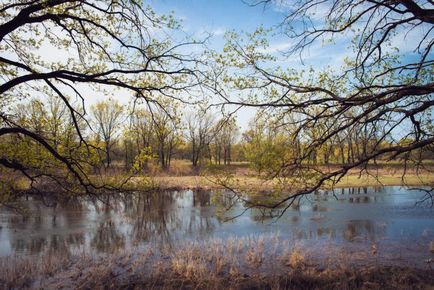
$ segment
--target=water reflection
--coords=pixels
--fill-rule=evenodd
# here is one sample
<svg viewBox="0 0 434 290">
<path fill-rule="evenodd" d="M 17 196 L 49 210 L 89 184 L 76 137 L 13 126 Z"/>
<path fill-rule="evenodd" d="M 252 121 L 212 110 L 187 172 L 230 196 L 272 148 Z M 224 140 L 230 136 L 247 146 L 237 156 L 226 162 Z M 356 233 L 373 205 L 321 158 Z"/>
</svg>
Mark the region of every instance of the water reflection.
<svg viewBox="0 0 434 290">
<path fill-rule="evenodd" d="M 372 220 L 352 220 L 347 223 L 347 224 L 345 229 L 343 233 L 343 236 L 345 240 L 350 242 L 354 241 L 358 238 L 365 237 L 369 240 L 371 241 L 375 241 L 376 239 L 376 229 Z"/>
<path fill-rule="evenodd" d="M 91 247 L 98 252 L 114 252 L 125 247 L 125 235 L 121 233 L 115 223 L 110 218 L 108 221 L 100 222 L 94 235 L 91 241 Z"/>
<path fill-rule="evenodd" d="M 289 239 L 298 240 L 331 240 L 342 243 L 376 242 L 387 239 L 406 243 L 423 236 L 426 241 L 434 239 L 434 231 L 426 230 L 432 228 L 434 221 L 433 209 L 415 207 L 414 203 L 423 193 L 410 192 L 398 187 L 378 188 L 362 188 L 317 192 L 315 195 L 296 200 L 289 208 L 283 217 L 277 221 L 272 218 L 281 214 L 281 209 L 253 209 L 242 216 L 229 222 L 222 222 L 228 217 L 235 216 L 244 210 L 243 204 L 233 199 L 229 194 L 206 191 L 180 191 L 107 197 L 103 200 L 71 200 L 66 203 L 58 200 L 51 202 L 52 208 L 44 205 L 50 201 L 33 198 L 22 201 L 20 205 L 27 214 L 21 215 L 3 207 L 0 212 L 0 256 L 15 253 L 35 254 L 50 251 L 61 251 L 65 253 L 84 251 L 95 253 L 109 253 L 131 247 L 139 247 L 151 242 L 161 245 L 171 245 L 177 241 L 188 239 L 201 239 L 211 236 L 224 237 L 232 235 L 245 235 L 271 233 L 279 233 Z"/>
</svg>

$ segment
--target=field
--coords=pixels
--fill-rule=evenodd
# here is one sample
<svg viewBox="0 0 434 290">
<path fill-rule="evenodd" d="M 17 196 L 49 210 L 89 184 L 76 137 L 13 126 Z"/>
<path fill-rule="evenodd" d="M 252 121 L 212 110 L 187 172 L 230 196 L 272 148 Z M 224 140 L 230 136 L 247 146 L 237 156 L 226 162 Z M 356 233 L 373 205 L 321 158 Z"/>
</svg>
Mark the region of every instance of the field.
<svg viewBox="0 0 434 290">
<path fill-rule="evenodd" d="M 172 169 L 166 172 L 155 172 L 152 180 L 162 189 L 217 189 L 222 188 L 218 181 L 220 174 L 231 174 L 231 183 L 236 183 L 237 188 L 244 190 L 269 191 L 274 189 L 279 183 L 279 179 L 270 180 L 258 177 L 250 168 L 248 163 L 243 162 L 232 164 L 228 166 L 218 165 L 214 165 L 201 168 L 193 169 L 187 161 L 176 161 Z M 370 165 L 368 173 L 364 172 L 360 174 L 360 170 L 356 169 L 352 170 L 335 185 L 334 188 L 376 186 L 398 186 L 402 185 L 409 186 L 421 186 L 434 183 L 434 164 L 430 161 L 425 164 L 425 169 L 417 171 L 411 168 L 407 168 L 405 174 L 401 164 L 395 162 L 391 162 L 377 165 Z M 329 165 L 330 171 L 338 165 Z M 325 185 L 323 189 L 330 189 L 330 186 Z"/>
</svg>

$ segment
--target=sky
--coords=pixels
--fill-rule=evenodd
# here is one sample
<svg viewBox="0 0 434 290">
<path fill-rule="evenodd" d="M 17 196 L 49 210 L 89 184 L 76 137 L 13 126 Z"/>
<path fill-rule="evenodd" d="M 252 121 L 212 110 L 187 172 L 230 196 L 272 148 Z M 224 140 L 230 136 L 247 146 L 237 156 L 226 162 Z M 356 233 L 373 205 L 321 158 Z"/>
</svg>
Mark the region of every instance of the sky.
<svg viewBox="0 0 434 290">
<path fill-rule="evenodd" d="M 247 2 L 251 0 L 186 0 L 150 0 L 149 3 L 156 12 L 164 14 L 174 12 L 176 18 L 182 21 L 182 29 L 186 34 L 195 36 L 196 38 L 205 37 L 210 32 L 213 36 L 210 42 L 210 46 L 217 50 L 221 49 L 225 43 L 224 38 L 225 31 L 235 31 L 239 33 L 248 32 L 252 32 L 262 25 L 265 28 L 274 28 L 278 26 L 287 14 L 287 8 L 273 4 L 251 6 Z M 325 52 L 320 54 L 315 49 L 307 51 L 305 57 L 306 63 L 301 63 L 298 57 L 289 60 L 293 66 L 323 65 L 327 65 L 336 60 L 336 56 L 340 56 L 346 48 L 341 43 L 336 43 Z M 275 53 L 281 52 L 291 47 L 288 38 L 277 33 L 274 38 L 270 40 L 270 46 L 266 52 Z"/>
<path fill-rule="evenodd" d="M 223 47 L 225 42 L 224 37 L 225 32 L 230 31 L 235 31 L 239 33 L 255 31 L 258 27 L 262 26 L 265 28 L 277 27 L 287 14 L 284 7 L 271 4 L 266 6 L 262 5 L 253 6 L 242 0 L 150 0 L 149 5 L 158 13 L 166 14 L 174 12 L 175 18 L 181 20 L 182 29 L 187 35 L 194 36 L 198 38 L 204 37 L 210 32 L 213 36 L 209 42 L 209 46 L 219 52 Z M 297 56 L 287 60 L 287 66 L 299 68 L 311 66 L 325 66 L 332 63 L 336 65 L 340 64 L 343 59 L 344 46 L 340 47 L 334 47 L 332 51 L 321 54 L 314 50 L 307 51 L 303 59 L 303 64 Z M 275 38 L 270 40 L 270 45 L 266 52 L 278 54 L 288 48 L 290 44 L 287 38 L 281 35 L 276 35 Z M 254 117 L 255 110 L 251 108 L 242 108 L 237 113 L 238 123 L 243 130 L 247 129 L 249 121 Z M 340 59 L 337 63 L 336 58 Z"/>
<path fill-rule="evenodd" d="M 239 33 L 255 31 L 258 27 L 271 28 L 276 28 L 288 13 L 288 7 L 280 6 L 273 4 L 252 6 L 245 3 L 252 0 L 146 0 L 145 4 L 150 5 L 157 14 L 169 14 L 173 12 L 176 19 L 181 20 L 182 32 L 199 40 L 206 37 L 210 32 L 213 36 L 207 43 L 209 47 L 220 52 L 225 43 L 224 34 L 228 31 L 234 31 Z M 323 45 L 318 42 L 313 44 L 303 55 L 303 64 L 298 56 L 293 56 L 284 59 L 280 58 L 278 64 L 283 67 L 288 67 L 298 69 L 313 67 L 319 69 L 329 66 L 337 68 L 343 64 L 344 57 L 350 55 L 352 51 L 348 48 L 350 38 L 345 35 L 335 36 L 335 43 Z M 407 59 L 411 59 L 415 44 L 410 40 L 416 35 L 424 31 L 415 30 L 405 35 L 397 34 L 392 40 L 393 46 L 398 47 Z M 269 41 L 271 45 L 267 48 L 267 52 L 277 55 L 291 47 L 290 39 L 277 32 Z M 243 108 L 237 112 L 238 124 L 244 130 L 248 128 L 248 124 L 255 114 L 255 110 L 251 108 Z M 81 88 L 88 92 L 91 97 L 86 99 L 87 107 L 98 101 L 106 98 L 106 92 L 97 92 L 91 91 L 87 88 Z M 45 58 L 52 58 L 63 59 L 66 53 L 59 53 L 48 48 L 41 50 L 41 55 Z M 111 95 L 119 100 L 127 102 L 131 99 L 125 97 L 124 91 L 111 91 Z M 323 21 L 321 17 L 324 13 L 319 5 L 315 21 Z M 278 27 L 275 31 L 279 31 Z"/>
<path fill-rule="evenodd" d="M 199 37 L 206 31 L 212 33 L 214 37 L 210 41 L 211 46 L 217 50 L 221 49 L 224 44 L 224 32 L 233 30 L 237 32 L 252 32 L 260 26 L 267 28 L 278 26 L 287 15 L 289 9 L 284 6 L 272 3 L 286 2 L 275 0 L 265 6 L 261 4 L 256 6 L 248 5 L 256 0 L 150 0 L 146 2 L 158 13 L 166 14 L 174 12 L 176 18 L 182 21 L 182 29 L 185 33 Z M 303 64 L 297 56 L 286 60 L 288 65 L 298 68 L 311 66 L 320 67 L 328 66 L 337 67 L 341 65 L 345 56 L 350 55 L 349 42 L 352 35 L 334 35 L 334 44 L 315 43 L 303 54 Z M 420 39 L 426 27 L 414 29 L 407 33 L 398 33 L 391 38 L 392 46 L 398 48 L 405 58 L 410 58 L 414 55 L 415 43 L 412 39 Z M 278 32 L 271 41 L 267 52 L 276 53 L 288 49 L 291 44 L 288 38 Z M 325 19 L 321 16 L 329 9 L 319 5 L 313 18 L 320 23 Z M 289 7 L 291 1 L 287 1 L 285 5 Z"/>
<path fill-rule="evenodd" d="M 177 17 L 183 21 L 183 29 L 188 32 L 195 32 L 203 30 L 213 31 L 218 35 L 222 35 L 226 29 L 247 30 L 245 31 L 253 30 L 260 25 L 275 25 L 284 15 L 271 7 L 266 9 L 262 6 L 251 7 L 241 0 L 157 0 L 151 0 L 151 5 L 157 12 L 164 13 L 168 13 L 174 11 Z"/>
<path fill-rule="evenodd" d="M 144 0 L 145 5 L 149 5 L 157 14 L 174 14 L 175 18 L 181 22 L 182 32 L 199 40 L 203 39 L 211 33 L 213 35 L 207 44 L 211 48 L 217 51 L 221 51 L 225 43 L 224 36 L 226 31 L 235 31 L 240 33 L 247 32 L 252 32 L 257 29 L 261 25 L 268 28 L 278 25 L 286 14 L 277 6 L 270 6 L 259 5 L 254 7 L 249 5 L 241 0 Z M 131 94 L 121 89 L 108 91 L 96 91 L 92 88 L 86 85 L 81 85 L 77 84 L 76 87 L 86 96 L 85 103 L 88 111 L 91 106 L 99 101 L 107 99 L 108 95 L 126 105 L 130 102 L 132 95 L 125 98 L 126 94 Z M 60 51 L 47 42 L 42 47 L 39 51 L 35 52 L 44 59 L 54 62 L 62 62 L 69 57 L 76 57 L 74 50 L 68 51 Z M 254 117 L 255 110 L 251 108 L 243 108 L 237 112 L 238 123 L 243 130 L 247 129 L 250 119 Z M 281 38 L 276 42 L 272 42 L 269 49 L 273 52 L 287 48 L 287 40 Z"/>
<path fill-rule="evenodd" d="M 174 11 L 176 18 L 182 20 L 182 29 L 186 34 L 195 36 L 199 38 L 206 32 L 213 33 L 210 43 L 210 47 L 218 51 L 222 48 L 225 42 L 224 35 L 226 31 L 247 32 L 252 32 L 260 26 L 267 28 L 278 26 L 287 14 L 287 8 L 275 4 L 251 6 L 246 3 L 251 0 L 150 0 L 149 3 L 156 12 L 166 14 Z M 351 55 L 353 50 L 349 49 L 350 41 L 350 35 L 337 35 L 333 44 L 324 45 L 320 43 L 314 43 L 303 55 L 303 63 L 297 55 L 280 61 L 278 65 L 299 69 L 313 67 L 320 69 L 325 67 L 338 68 L 344 63 L 344 58 Z M 391 40 L 392 46 L 399 49 L 406 62 L 416 57 L 414 39 L 420 39 L 424 31 L 424 27 L 411 30 L 409 33 L 397 33 Z M 276 55 L 290 47 L 290 40 L 281 34 L 277 34 L 274 38 L 270 39 L 270 46 L 266 51 Z M 254 115 L 255 111 L 250 108 L 243 108 L 238 113 L 238 122 L 242 129 L 247 129 L 249 121 Z M 315 21 L 322 22 L 325 10 L 321 12 L 321 5 L 316 12 Z M 275 3 L 280 1 L 272 1 Z"/>
</svg>

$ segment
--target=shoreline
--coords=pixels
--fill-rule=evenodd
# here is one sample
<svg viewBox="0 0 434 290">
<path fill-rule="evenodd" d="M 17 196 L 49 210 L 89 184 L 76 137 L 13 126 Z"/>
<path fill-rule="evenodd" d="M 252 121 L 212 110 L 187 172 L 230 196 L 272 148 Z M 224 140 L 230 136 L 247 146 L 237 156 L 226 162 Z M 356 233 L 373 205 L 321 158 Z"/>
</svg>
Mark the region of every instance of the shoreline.
<svg viewBox="0 0 434 290">
<path fill-rule="evenodd" d="M 322 250 L 324 257 L 317 258 L 315 252 L 274 236 L 259 236 L 242 238 L 214 239 L 193 243 L 185 243 L 172 247 L 153 244 L 144 248 L 115 252 L 109 255 L 95 256 L 88 254 L 69 254 L 50 252 L 35 257 L 27 256 L 12 256 L 0 258 L 0 288 L 9 289 L 177 289 L 360 289 L 431 289 L 434 285 L 434 270 L 427 263 L 426 267 L 407 264 L 403 261 L 399 264 L 392 264 L 376 259 L 369 249 L 355 252 L 350 252 L 337 248 Z"/>
<path fill-rule="evenodd" d="M 341 181 L 333 187 L 334 189 L 349 188 L 374 187 L 381 186 L 426 186 L 434 183 L 434 174 L 413 175 L 409 173 L 404 179 L 404 184 L 401 178 L 401 175 L 393 174 L 388 174 L 386 175 L 379 175 L 378 180 L 373 177 L 364 175 L 360 179 L 358 176 L 352 175 L 343 177 Z M 225 189 L 220 184 L 214 183 L 210 180 L 213 176 L 190 175 L 192 176 L 157 176 L 151 178 L 156 184 L 159 189 L 164 190 L 214 190 Z M 268 180 L 264 180 L 257 177 L 243 176 L 235 176 L 236 179 L 239 184 L 236 188 L 240 190 L 264 192 L 275 190 L 277 182 Z M 320 189 L 329 190 L 332 188 L 326 185 Z M 141 177 L 135 177 L 136 179 Z"/>
<path fill-rule="evenodd" d="M 263 237 L 257 236 L 218 238 L 192 243 L 181 243 L 174 246 L 152 244 L 148 246 L 126 250 L 115 250 L 110 254 L 95 255 L 91 252 L 58 253 L 54 251 L 47 251 L 35 256 L 15 255 L 0 258 L 0 289 L 10 289 L 178 289 L 366 289 L 434 289 L 434 254 L 428 246 L 420 259 L 413 263 L 397 251 L 393 251 L 393 259 L 384 259 L 386 249 L 379 244 L 373 243 L 363 244 L 363 248 L 355 250 L 330 245 L 318 248 L 318 253 L 311 248 L 272 235 Z M 210 181 L 201 176 L 160 177 L 160 183 L 168 188 L 176 182 L 183 186 L 199 187 Z M 371 180 L 360 179 L 351 174 L 338 188 L 368 186 Z M 400 175 L 389 175 L 383 174 L 380 178 L 389 186 L 398 185 L 393 183 L 400 179 Z M 425 174 L 425 179 L 418 179 L 424 175 L 416 176 L 408 176 L 408 182 L 425 181 L 434 180 L 434 176 Z M 262 181 L 257 178 L 243 176 L 251 179 L 253 186 Z M 325 256 L 317 255 L 324 252 Z"/>
</svg>

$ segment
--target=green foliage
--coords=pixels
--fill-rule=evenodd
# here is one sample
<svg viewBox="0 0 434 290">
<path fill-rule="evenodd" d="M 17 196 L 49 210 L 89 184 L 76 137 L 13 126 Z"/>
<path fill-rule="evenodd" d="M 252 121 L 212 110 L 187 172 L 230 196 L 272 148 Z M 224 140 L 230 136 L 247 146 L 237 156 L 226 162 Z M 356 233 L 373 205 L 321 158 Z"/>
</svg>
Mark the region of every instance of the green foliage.
<svg viewBox="0 0 434 290">
<path fill-rule="evenodd" d="M 254 121 L 251 124 L 250 129 L 243 134 L 244 140 L 243 147 L 245 156 L 252 166 L 259 174 L 263 173 L 267 175 L 271 174 L 283 166 L 286 159 L 295 154 L 296 147 L 291 146 L 290 136 L 290 132 L 278 128 L 270 116 L 258 114 Z"/>
<path fill-rule="evenodd" d="M 151 161 L 157 157 L 155 153 L 154 154 L 151 147 L 144 147 L 146 148 L 142 148 L 139 154 L 135 156 L 133 164 L 131 168 L 131 172 L 135 174 L 141 172 L 145 169 L 148 162 Z"/>
</svg>

